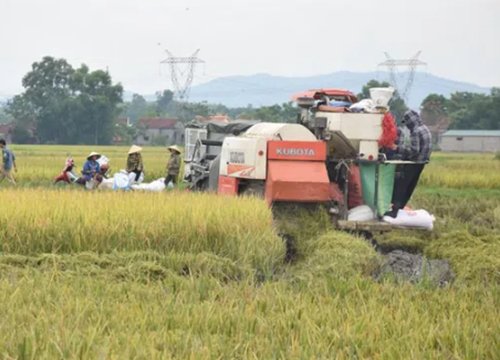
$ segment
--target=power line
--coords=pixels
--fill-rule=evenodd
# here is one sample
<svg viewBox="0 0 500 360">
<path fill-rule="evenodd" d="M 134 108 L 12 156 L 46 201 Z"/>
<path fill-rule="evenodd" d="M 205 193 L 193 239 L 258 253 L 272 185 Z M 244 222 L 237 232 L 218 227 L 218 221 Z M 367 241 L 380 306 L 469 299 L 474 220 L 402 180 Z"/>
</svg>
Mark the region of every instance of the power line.
<svg viewBox="0 0 500 360">
<path fill-rule="evenodd" d="M 180 101 L 188 101 L 189 93 L 194 77 L 195 66 L 200 63 L 204 63 L 203 59 L 198 58 L 199 48 L 189 57 L 176 57 L 166 48 L 167 58 L 159 63 L 164 64 L 168 64 L 170 69 L 170 75 L 172 83 L 175 89 L 175 94 Z M 186 65 L 185 71 L 181 71 L 182 65 Z"/>
</svg>

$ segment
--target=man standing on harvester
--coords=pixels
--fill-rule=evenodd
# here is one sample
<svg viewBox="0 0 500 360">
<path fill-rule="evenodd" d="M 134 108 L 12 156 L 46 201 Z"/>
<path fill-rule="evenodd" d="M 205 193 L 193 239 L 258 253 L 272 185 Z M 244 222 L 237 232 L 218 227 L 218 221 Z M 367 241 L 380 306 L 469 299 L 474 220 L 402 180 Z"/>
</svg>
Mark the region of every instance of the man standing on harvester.
<svg viewBox="0 0 500 360">
<path fill-rule="evenodd" d="M 181 152 L 179 148 L 176 145 L 168 147 L 170 154 L 170 158 L 167 165 L 165 183 L 166 187 L 171 181 L 175 185 L 177 184 L 177 180 L 180 170 L 181 162 L 181 158 L 180 156 Z"/>
<path fill-rule="evenodd" d="M 392 202 L 392 210 L 384 215 L 396 218 L 399 210 L 405 207 L 412 195 L 417 184 L 422 171 L 424 167 L 429 161 L 432 149 L 432 139 L 430 130 L 423 123 L 419 114 L 413 110 L 409 110 L 404 115 L 402 123 L 410 130 L 410 148 L 405 147 L 404 144 L 399 144 L 397 148 L 398 153 L 404 155 L 404 160 L 412 161 L 417 164 L 407 164 L 401 165 L 401 175 L 395 180 Z"/>
</svg>

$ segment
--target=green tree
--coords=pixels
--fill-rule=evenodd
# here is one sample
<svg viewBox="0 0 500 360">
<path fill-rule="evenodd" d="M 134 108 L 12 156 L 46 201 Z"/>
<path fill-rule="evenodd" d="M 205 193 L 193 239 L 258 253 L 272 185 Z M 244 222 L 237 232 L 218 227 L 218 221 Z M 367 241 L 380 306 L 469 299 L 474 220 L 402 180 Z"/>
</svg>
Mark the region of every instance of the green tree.
<svg viewBox="0 0 500 360">
<path fill-rule="evenodd" d="M 236 116 L 242 119 L 254 119 L 263 121 L 268 122 L 285 122 L 292 123 L 297 121 L 297 115 L 299 112 L 292 102 L 288 102 L 281 105 L 276 104 L 269 106 L 265 106 L 258 108 L 247 107 L 247 108 L 242 109 L 241 108 L 242 112 Z"/>
<path fill-rule="evenodd" d="M 430 94 L 422 101 L 420 114 L 423 121 L 428 126 L 431 133 L 433 142 L 437 145 L 439 140 L 440 134 L 448 128 L 450 123 L 450 119 L 448 111 L 448 101 L 443 95 L 435 94 Z"/>
<path fill-rule="evenodd" d="M 449 123 L 448 101 L 443 95 L 435 94 L 430 94 L 422 101 L 421 106 L 421 116 L 425 124 L 432 126 L 440 126 L 442 127 Z"/>
<path fill-rule="evenodd" d="M 7 113 L 5 107 L 0 104 L 0 124 L 9 123 L 13 121 L 13 119 L 11 115 Z"/>
<path fill-rule="evenodd" d="M 447 103 L 448 112 L 451 119 L 451 123 L 450 128 L 457 129 L 475 129 L 496 130 L 500 129 L 500 89 L 493 87 L 489 95 L 465 92 L 459 92 L 453 93 Z"/>
<path fill-rule="evenodd" d="M 67 102 L 67 111 L 71 121 L 75 126 L 76 131 L 75 138 L 76 142 L 84 143 L 103 144 L 107 144 L 111 143 L 114 132 L 114 121 L 118 114 L 118 106 L 121 102 L 122 92 L 123 91 L 121 85 L 113 85 L 110 75 L 106 71 L 98 70 L 90 72 L 87 66 L 83 65 L 72 75 L 72 96 Z"/>
<path fill-rule="evenodd" d="M 138 129 L 137 128 L 133 126 L 129 126 L 122 124 L 115 124 L 113 136 L 118 140 L 118 143 L 123 144 L 127 144 L 125 145 L 131 144 L 136 137 L 138 133 Z"/>
<path fill-rule="evenodd" d="M 125 116 L 129 118 L 132 124 L 137 124 L 138 120 L 142 117 L 146 116 L 148 112 L 148 104 L 144 97 L 138 94 L 133 94 L 132 99 L 129 103 L 126 104 Z"/>
<path fill-rule="evenodd" d="M 35 140 L 32 136 L 32 135 L 28 129 L 22 126 L 17 125 L 13 128 L 12 135 L 12 139 L 14 143 L 21 144 L 28 144 L 33 143 L 36 141 Z"/>
<path fill-rule="evenodd" d="M 186 123 L 191 121 L 197 116 L 201 116 L 206 117 L 214 114 L 211 113 L 209 105 L 206 103 L 187 103 L 183 102 L 171 101 L 168 107 L 168 116 L 179 119 L 181 122 Z"/>
<path fill-rule="evenodd" d="M 14 118 L 17 124 L 26 128 L 27 124 L 35 127 L 37 136 L 42 143 L 73 143 L 108 144 L 112 142 L 114 118 L 118 115 L 118 105 L 121 101 L 123 90 L 121 84 L 113 84 L 110 76 L 107 72 L 100 70 L 91 72 L 85 64 L 76 70 L 64 59 L 57 59 L 46 56 L 39 62 L 33 63 L 31 71 L 26 74 L 22 81 L 25 91 L 20 95 L 16 96 L 8 106 L 8 111 Z"/>
<path fill-rule="evenodd" d="M 448 115 L 448 111 L 447 106 L 448 101 L 443 95 L 435 94 L 430 94 L 423 100 L 421 106 L 421 110 L 422 116 L 426 115 L 429 120 L 429 124 L 435 123 L 437 119 Z"/>
<path fill-rule="evenodd" d="M 156 94 L 157 98 L 156 103 L 156 109 L 158 116 L 165 116 L 167 113 L 169 106 L 173 99 L 174 94 L 172 91 L 168 90 L 164 90 L 163 92 L 159 92 Z"/>
</svg>

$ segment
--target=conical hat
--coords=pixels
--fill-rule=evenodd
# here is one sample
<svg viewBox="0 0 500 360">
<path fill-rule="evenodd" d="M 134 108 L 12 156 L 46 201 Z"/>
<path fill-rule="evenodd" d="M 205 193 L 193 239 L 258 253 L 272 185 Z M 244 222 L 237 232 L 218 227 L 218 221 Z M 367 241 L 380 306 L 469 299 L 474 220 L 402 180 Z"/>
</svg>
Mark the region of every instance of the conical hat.
<svg viewBox="0 0 500 360">
<path fill-rule="evenodd" d="M 142 151 L 142 147 L 136 146 L 137 145 L 132 145 L 128 152 L 129 155 L 134 153 L 138 153 Z"/>
<path fill-rule="evenodd" d="M 92 152 L 87 156 L 87 160 L 90 160 L 91 157 L 96 156 L 98 157 L 96 158 L 100 158 L 101 156 L 102 155 L 96 152 Z"/>
<path fill-rule="evenodd" d="M 171 150 L 178 152 L 180 155 L 181 151 L 180 148 L 176 145 L 172 145 L 174 146 L 170 146 L 166 149 Z"/>
</svg>

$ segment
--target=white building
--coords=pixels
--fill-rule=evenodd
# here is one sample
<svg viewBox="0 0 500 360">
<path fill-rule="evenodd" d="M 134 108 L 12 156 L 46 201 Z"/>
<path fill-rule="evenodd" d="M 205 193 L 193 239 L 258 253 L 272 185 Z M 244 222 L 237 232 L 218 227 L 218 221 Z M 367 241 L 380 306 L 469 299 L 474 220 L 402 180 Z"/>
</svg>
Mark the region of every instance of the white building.
<svg viewBox="0 0 500 360">
<path fill-rule="evenodd" d="M 441 135 L 441 137 L 439 146 L 442 151 L 453 152 L 500 152 L 500 130 L 449 130 Z"/>
<path fill-rule="evenodd" d="M 163 145 L 184 144 L 184 125 L 176 119 L 158 118 L 141 118 L 137 124 L 139 134 L 135 140 L 134 138 L 134 143 L 138 145 Z"/>
</svg>

